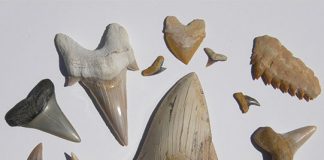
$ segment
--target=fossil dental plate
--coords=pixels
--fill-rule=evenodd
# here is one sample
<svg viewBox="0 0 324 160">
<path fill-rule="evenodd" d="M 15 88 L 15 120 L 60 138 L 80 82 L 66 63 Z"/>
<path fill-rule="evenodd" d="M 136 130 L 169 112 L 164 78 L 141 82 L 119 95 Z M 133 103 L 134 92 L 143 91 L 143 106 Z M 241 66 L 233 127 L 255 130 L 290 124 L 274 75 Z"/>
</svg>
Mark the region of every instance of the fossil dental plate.
<svg viewBox="0 0 324 160">
<path fill-rule="evenodd" d="M 275 132 L 272 128 L 268 127 L 261 127 L 259 128 L 254 132 L 252 136 L 252 140 L 256 145 L 262 149 L 261 152 L 263 152 L 264 151 L 272 156 L 272 160 L 293 160 L 293 157 L 295 153 L 312 135 L 316 130 L 316 126 L 307 126 L 289 132 L 284 134 L 279 134 Z"/>
<path fill-rule="evenodd" d="M 42 160 L 42 143 L 39 143 L 32 151 L 28 157 L 27 160 Z"/>
<path fill-rule="evenodd" d="M 80 82 L 81 86 L 85 89 L 92 100 L 103 119 L 119 143 L 123 146 L 128 144 L 127 106 L 126 95 L 126 70 L 139 70 L 133 53 L 133 50 L 129 42 L 128 34 L 124 28 L 118 24 L 114 23 L 107 26 L 100 43 L 96 49 L 92 51 L 82 47 L 76 42 L 66 35 L 60 33 L 55 36 L 55 44 L 58 52 L 61 57 L 60 60 L 63 60 L 66 70 L 66 85 L 70 86 L 77 82 Z"/>
<path fill-rule="evenodd" d="M 177 18 L 173 16 L 167 16 L 164 22 L 164 38 L 167 46 L 174 56 L 178 59 L 185 64 L 188 64 L 194 54 L 198 48 L 205 37 L 206 33 L 205 32 L 205 24 L 204 20 L 198 19 L 193 20 L 193 21 L 186 25 L 181 24 Z"/>
<path fill-rule="evenodd" d="M 309 68 L 299 59 L 293 56 L 292 53 L 281 44 L 278 39 L 266 35 L 264 36 L 257 37 L 254 39 L 253 52 L 251 58 L 251 62 L 252 66 L 251 70 L 253 79 L 257 79 L 261 77 L 266 85 L 271 84 L 275 88 L 279 88 L 283 93 L 288 92 L 292 96 L 296 96 L 300 99 L 304 98 L 307 101 L 311 100 L 315 98 L 320 94 L 321 90 L 318 78 L 315 76 L 313 71 Z"/>
<path fill-rule="evenodd" d="M 213 145 L 209 119 L 207 106 L 203 91 L 197 75 L 194 73 L 190 73 L 179 80 L 165 95 L 158 104 L 152 114 L 143 137 L 144 140 L 134 159 L 141 160 L 157 160 L 155 159 L 164 160 L 217 160 L 216 152 Z"/>
<path fill-rule="evenodd" d="M 260 105 L 260 103 L 255 99 L 249 96 L 245 95 L 241 92 L 236 92 L 238 93 L 234 93 L 233 96 L 239 105 L 240 109 L 241 109 L 242 113 L 244 113 L 248 112 L 250 104 L 251 105 L 261 106 Z"/>
<path fill-rule="evenodd" d="M 30 92 L 25 99 L 22 100 L 6 113 L 5 119 L 10 126 L 20 126 L 30 128 L 34 128 L 51 134 L 73 142 L 80 142 L 81 140 L 79 136 L 71 124 L 65 116 L 58 105 L 55 96 L 54 88 L 54 84 L 48 79 L 44 79 L 39 82 Z"/>
<path fill-rule="evenodd" d="M 164 61 L 164 57 L 162 56 L 158 56 L 155 60 L 151 66 L 146 69 L 142 71 L 142 75 L 145 76 L 149 76 L 157 74 L 162 72 L 167 68 L 162 67 Z"/>
<path fill-rule="evenodd" d="M 204 48 L 204 50 L 207 56 L 208 56 L 208 60 L 206 66 L 207 67 L 218 61 L 225 61 L 227 60 L 227 56 L 221 54 L 215 53 L 212 49 L 208 48 Z"/>
</svg>

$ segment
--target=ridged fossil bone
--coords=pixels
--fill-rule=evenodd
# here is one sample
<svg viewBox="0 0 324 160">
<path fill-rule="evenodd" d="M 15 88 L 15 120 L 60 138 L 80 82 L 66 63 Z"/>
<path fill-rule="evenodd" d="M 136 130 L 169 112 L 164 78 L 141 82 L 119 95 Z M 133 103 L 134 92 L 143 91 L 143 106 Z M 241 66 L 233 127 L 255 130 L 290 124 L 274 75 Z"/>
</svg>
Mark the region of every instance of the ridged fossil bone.
<svg viewBox="0 0 324 160">
<path fill-rule="evenodd" d="M 34 128 L 68 140 L 75 142 L 80 142 L 81 140 L 79 136 L 68 120 L 63 113 L 57 103 L 55 96 L 54 88 L 54 84 L 48 79 L 44 79 L 37 84 L 30 92 L 26 98 L 22 100 L 11 109 L 7 113 L 5 117 L 6 121 L 11 126 L 20 126 L 30 128 Z"/>
<path fill-rule="evenodd" d="M 318 78 L 315 76 L 313 71 L 309 68 L 299 59 L 293 56 L 292 53 L 281 44 L 278 39 L 265 35 L 266 36 L 256 37 L 254 40 L 253 52 L 251 57 L 252 71 L 252 75 L 253 79 L 257 79 L 262 76 L 262 78 L 265 84 L 271 84 L 275 88 L 279 88 L 283 92 L 288 92 L 292 96 L 296 96 L 300 99 L 304 98 L 307 101 L 311 100 L 315 98 L 320 94 L 321 90 Z"/>
<path fill-rule="evenodd" d="M 42 160 L 42 143 L 39 143 L 32 151 L 28 157 L 27 160 Z"/>
<path fill-rule="evenodd" d="M 259 128 L 253 133 L 252 138 L 253 143 L 255 143 L 259 148 L 260 146 L 261 151 L 271 155 L 272 159 L 273 160 L 293 160 L 293 157 L 295 153 L 313 134 L 316 130 L 316 126 L 307 126 L 289 132 L 284 134 L 279 134 L 275 132 L 272 128 L 268 127 L 261 127 Z"/>
<path fill-rule="evenodd" d="M 185 64 L 188 64 L 194 54 L 198 48 L 205 37 L 206 33 L 205 32 L 205 24 L 204 20 L 198 19 L 193 20 L 193 21 L 186 25 L 181 24 L 177 18 L 173 16 L 167 16 L 164 22 L 164 38 L 167 46 L 173 55 L 178 59 Z"/>
<path fill-rule="evenodd" d="M 134 159 L 141 160 L 217 160 L 215 149 L 213 145 L 209 119 L 207 106 L 203 91 L 196 73 L 190 73 L 179 80 L 165 95 L 161 100 L 151 116 L 150 122 L 149 122 L 146 134 L 143 138 L 144 140 L 142 145 L 139 149 L 137 155 Z"/>
<path fill-rule="evenodd" d="M 133 53 L 133 50 L 129 42 L 128 34 L 124 28 L 118 24 L 114 23 L 108 25 L 97 48 L 93 52 L 82 47 L 76 42 L 69 37 L 61 33 L 56 35 L 55 40 L 55 44 L 62 61 L 63 61 L 66 69 L 66 85 L 72 85 L 79 81 L 92 99 L 102 117 L 119 143 L 124 146 L 128 144 L 127 106 L 126 95 L 126 70 L 139 70 Z"/>
<path fill-rule="evenodd" d="M 241 92 L 236 92 L 238 93 L 234 93 L 233 96 L 239 105 L 240 109 L 241 109 L 242 113 L 244 113 L 248 112 L 250 104 L 251 105 L 261 106 L 260 105 L 260 103 L 255 99 L 249 96 L 245 95 Z"/>
<path fill-rule="evenodd" d="M 213 49 L 208 48 L 204 48 L 204 50 L 207 56 L 208 56 L 208 60 L 206 66 L 207 67 L 211 65 L 216 62 L 221 61 L 225 61 L 227 60 L 227 56 L 220 54 L 217 53 L 212 50 Z"/>
<path fill-rule="evenodd" d="M 151 66 L 146 69 L 142 71 L 142 75 L 145 76 L 149 76 L 157 74 L 162 72 L 167 68 L 162 67 L 164 61 L 164 57 L 162 56 L 158 56 L 155 60 Z"/>
</svg>

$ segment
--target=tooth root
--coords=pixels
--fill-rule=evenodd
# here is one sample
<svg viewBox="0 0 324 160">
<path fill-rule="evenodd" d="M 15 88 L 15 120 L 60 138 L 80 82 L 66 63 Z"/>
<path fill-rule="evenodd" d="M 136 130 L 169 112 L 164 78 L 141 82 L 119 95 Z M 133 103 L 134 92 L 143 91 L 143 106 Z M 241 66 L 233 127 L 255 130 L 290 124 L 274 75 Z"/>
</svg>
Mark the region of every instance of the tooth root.
<svg viewBox="0 0 324 160">
<path fill-rule="evenodd" d="M 75 142 L 79 142 L 81 141 L 79 136 L 68 120 L 63 113 L 58 105 L 55 97 L 54 86 L 52 82 L 48 78 L 39 82 L 33 89 L 29 94 L 26 99 L 23 100 L 16 105 L 6 114 L 5 118 L 7 122 L 10 126 L 20 126 L 37 129 L 68 140 Z"/>
<path fill-rule="evenodd" d="M 248 112 L 250 104 L 251 105 L 261 106 L 260 105 L 260 103 L 255 99 L 249 96 L 245 95 L 241 92 L 236 92 L 238 93 L 234 93 L 233 96 L 239 105 L 240 109 L 241 109 L 242 113 L 244 113 Z"/>
<path fill-rule="evenodd" d="M 42 143 L 39 143 L 32 151 L 28 157 L 27 160 L 42 160 Z"/>
<path fill-rule="evenodd" d="M 126 95 L 126 70 L 124 70 L 117 76 L 111 80 L 102 80 L 82 79 L 81 82 L 85 87 L 85 89 L 89 91 L 89 95 L 92 99 L 98 111 L 105 122 L 117 140 L 122 146 L 127 146 L 128 142 L 127 108 Z"/>
<path fill-rule="evenodd" d="M 190 73 L 179 80 L 165 95 L 161 100 L 153 113 L 152 113 L 145 137 L 143 137 L 144 141 L 137 155 L 134 159 L 143 160 L 151 160 L 155 159 L 172 160 L 176 159 L 181 160 L 187 159 L 196 160 L 206 159 L 211 160 L 218 160 L 213 145 L 207 106 L 203 91 L 196 73 Z"/>
<path fill-rule="evenodd" d="M 275 132 L 272 128 L 268 127 L 261 127 L 256 130 L 253 134 L 252 136 L 253 142 L 264 150 L 268 153 L 270 153 L 272 157 L 272 159 L 281 160 L 292 160 L 295 152 L 309 139 L 316 130 L 316 126 L 307 126 L 289 132 L 284 134 L 280 134 Z"/>
<path fill-rule="evenodd" d="M 164 61 L 164 57 L 162 56 L 158 56 L 151 66 L 146 69 L 142 71 L 142 75 L 144 76 L 148 76 L 155 75 L 164 71 L 167 68 L 162 67 Z"/>
</svg>

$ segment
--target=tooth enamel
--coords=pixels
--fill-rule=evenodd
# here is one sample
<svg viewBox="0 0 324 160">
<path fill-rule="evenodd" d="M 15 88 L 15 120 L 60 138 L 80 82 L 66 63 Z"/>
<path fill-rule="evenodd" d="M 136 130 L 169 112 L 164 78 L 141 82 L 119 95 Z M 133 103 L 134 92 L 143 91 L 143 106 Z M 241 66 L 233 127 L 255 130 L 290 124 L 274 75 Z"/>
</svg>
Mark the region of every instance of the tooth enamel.
<svg viewBox="0 0 324 160">
<path fill-rule="evenodd" d="M 164 31 L 163 29 L 165 42 L 167 46 L 173 55 L 178 59 L 185 64 L 188 64 L 194 54 L 198 48 L 205 37 L 205 24 L 204 20 L 198 19 L 193 20 L 193 21 L 186 25 L 181 24 L 177 18 L 173 16 L 167 16 L 164 22 Z"/>
<path fill-rule="evenodd" d="M 182 78 L 167 92 L 154 111 L 151 116 L 147 131 L 144 135 L 147 137 L 143 137 L 144 141 L 143 145 L 139 148 L 137 156 L 133 159 L 142 160 L 152 160 L 156 159 L 167 160 L 217 160 L 217 158 L 213 144 L 207 106 L 203 91 L 196 73 L 190 73 Z"/>
<path fill-rule="evenodd" d="M 167 68 L 162 67 L 164 61 L 164 57 L 162 56 L 158 56 L 155 60 L 151 66 L 146 69 L 142 71 L 142 75 L 144 76 L 148 76 L 155 75 L 164 71 Z"/>
<path fill-rule="evenodd" d="M 260 103 L 255 99 L 249 96 L 245 95 L 241 92 L 236 92 L 238 93 L 234 93 L 233 96 L 239 105 L 240 109 L 241 109 L 242 113 L 244 113 L 248 112 L 250 104 L 251 105 L 261 106 L 260 105 Z"/>
<path fill-rule="evenodd" d="M 128 144 L 127 125 L 127 119 L 126 82 L 126 69 L 131 70 L 138 70 L 138 66 L 135 59 L 132 48 L 129 42 L 128 35 L 125 29 L 118 24 L 113 23 L 107 26 L 98 48 L 93 51 L 85 49 L 69 37 L 62 34 L 57 34 L 55 38 L 55 44 L 58 52 L 61 58 L 59 59 L 64 61 L 64 66 L 67 72 L 64 76 L 70 78 L 72 77 L 71 83 L 67 83 L 68 85 L 76 82 L 75 77 L 89 94 L 103 119 L 110 128 L 112 133 L 120 144 L 124 146 Z"/>
<path fill-rule="evenodd" d="M 79 136 L 68 120 L 63 113 L 58 105 L 55 97 L 54 86 L 52 82 L 48 79 L 44 79 L 38 83 L 28 95 L 28 96 L 17 104 L 10 110 L 6 114 L 5 118 L 7 122 L 10 126 L 20 126 L 30 128 L 34 128 L 68 140 L 75 142 L 79 142 L 81 141 Z"/>
<path fill-rule="evenodd" d="M 32 151 L 28 157 L 27 160 L 42 160 L 42 143 L 39 143 Z"/>
<path fill-rule="evenodd" d="M 208 60 L 206 66 L 207 67 L 218 61 L 226 61 L 227 59 L 228 58 L 224 55 L 216 53 L 211 49 L 209 48 L 204 48 L 204 50 L 207 56 L 208 56 Z"/>
<path fill-rule="evenodd" d="M 253 133 L 252 138 L 252 142 L 256 144 L 257 146 L 262 148 L 261 152 L 265 151 L 265 152 L 270 154 L 271 155 L 273 160 L 293 160 L 293 157 L 295 153 L 312 135 L 316 130 L 316 126 L 307 126 L 289 132 L 284 134 L 279 134 L 275 132 L 272 128 L 268 127 L 261 127 L 259 128 Z"/>
</svg>

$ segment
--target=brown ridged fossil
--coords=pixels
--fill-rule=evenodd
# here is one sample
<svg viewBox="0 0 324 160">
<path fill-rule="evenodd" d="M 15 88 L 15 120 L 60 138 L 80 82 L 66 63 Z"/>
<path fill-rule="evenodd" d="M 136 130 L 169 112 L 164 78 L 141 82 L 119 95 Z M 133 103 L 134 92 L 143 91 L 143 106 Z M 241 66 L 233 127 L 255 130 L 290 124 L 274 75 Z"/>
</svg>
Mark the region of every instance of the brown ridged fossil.
<svg viewBox="0 0 324 160">
<path fill-rule="evenodd" d="M 236 92 L 238 93 L 234 93 L 233 96 L 239 105 L 240 109 L 241 109 L 242 113 L 244 113 L 248 112 L 250 104 L 251 105 L 261 106 L 260 105 L 260 103 L 255 99 L 249 96 L 245 95 L 241 92 Z"/>
<path fill-rule="evenodd" d="M 268 127 L 261 127 L 256 130 L 252 135 L 252 143 L 255 144 L 257 149 L 261 151 L 261 152 L 271 156 L 273 160 L 293 160 L 294 153 L 309 139 L 316 130 L 316 126 L 307 126 L 289 132 L 284 134 L 280 134 L 275 132 L 272 128 Z"/>
<path fill-rule="evenodd" d="M 283 93 L 288 92 L 292 96 L 296 95 L 299 99 L 303 99 L 303 98 L 307 101 L 311 100 L 317 97 L 321 92 L 321 90 L 318 78 L 314 74 L 314 72 L 309 68 L 299 59 L 293 56 L 292 53 L 281 44 L 278 39 L 266 35 L 264 36 L 254 38 L 254 44 L 251 59 L 252 69 L 252 75 L 253 79 L 257 79 L 261 77 L 266 85 L 271 84 L 275 88 L 279 88 Z"/>
</svg>

